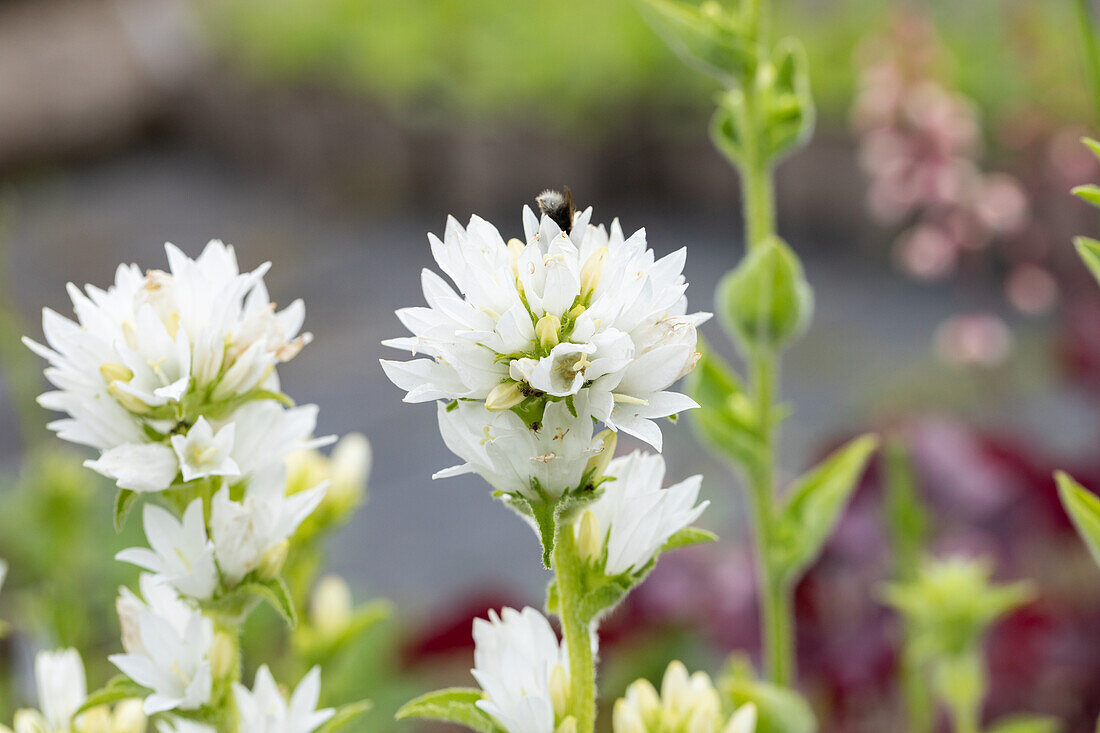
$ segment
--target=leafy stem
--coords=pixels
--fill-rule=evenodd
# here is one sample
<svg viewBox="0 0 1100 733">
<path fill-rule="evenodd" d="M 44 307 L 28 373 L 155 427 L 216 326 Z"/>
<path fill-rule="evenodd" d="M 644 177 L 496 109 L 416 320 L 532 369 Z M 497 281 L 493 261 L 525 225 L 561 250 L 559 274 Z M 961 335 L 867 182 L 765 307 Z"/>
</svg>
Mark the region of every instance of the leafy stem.
<svg viewBox="0 0 1100 733">
<path fill-rule="evenodd" d="M 595 725 L 596 704 L 595 663 L 589 626 L 583 610 L 583 562 L 578 551 L 573 525 L 569 521 L 559 520 L 553 555 L 553 565 L 558 596 L 558 610 L 563 634 L 569 657 L 570 689 L 570 708 L 576 719 L 576 733 L 592 733 Z"/>
</svg>

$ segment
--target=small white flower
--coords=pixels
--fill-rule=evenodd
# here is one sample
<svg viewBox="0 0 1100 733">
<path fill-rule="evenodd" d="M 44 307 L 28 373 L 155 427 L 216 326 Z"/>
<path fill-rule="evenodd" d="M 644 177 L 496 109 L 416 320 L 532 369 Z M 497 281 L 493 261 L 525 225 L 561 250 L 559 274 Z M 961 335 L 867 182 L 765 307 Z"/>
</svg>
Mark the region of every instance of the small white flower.
<svg viewBox="0 0 1100 733">
<path fill-rule="evenodd" d="M 696 505 L 702 476 L 696 475 L 665 489 L 661 488 L 665 473 L 664 459 L 659 455 L 637 452 L 612 460 L 604 474 L 615 479 L 602 484 L 603 493 L 586 511 L 577 528 L 583 534 L 590 534 L 582 543 L 582 549 L 591 557 L 599 557 L 601 548 L 606 546 L 607 556 L 604 572 L 611 576 L 639 570 L 647 564 L 670 537 L 696 520 L 710 503 L 705 501 Z M 593 536 L 599 543 L 594 547 L 583 547 Z"/>
<path fill-rule="evenodd" d="M 107 477 L 115 480 L 119 488 L 142 493 L 162 491 L 170 486 L 179 472 L 179 464 L 176 453 L 168 446 L 158 443 L 125 443 L 103 452 L 98 460 L 85 461 L 84 465 Z"/>
<path fill-rule="evenodd" d="M 333 716 L 335 712 L 332 708 L 316 710 L 320 694 L 320 667 L 314 667 L 301 681 L 288 702 L 281 693 L 267 666 L 263 665 L 258 670 L 252 692 L 239 683 L 234 683 L 233 688 L 241 723 L 241 729 L 254 733 L 311 733 Z"/>
<path fill-rule="evenodd" d="M 50 733 L 68 733 L 73 716 L 84 703 L 87 698 L 86 678 L 82 660 L 79 653 L 74 649 L 39 652 L 36 656 L 34 665 L 38 704 L 45 726 L 44 730 Z"/>
<path fill-rule="evenodd" d="M 207 725 L 181 718 L 172 718 L 168 720 L 162 720 L 157 722 L 157 733 L 216 733 L 215 729 Z"/>
<path fill-rule="evenodd" d="M 179 460 L 184 481 L 189 481 L 210 476 L 237 476 L 241 473 L 237 463 L 231 458 L 236 426 L 230 422 L 215 433 L 205 418 L 200 417 L 187 432 L 186 436 L 177 434 L 171 437 L 171 444 Z"/>
<path fill-rule="evenodd" d="M 578 417 L 573 417 L 564 401 L 548 403 L 538 430 L 533 430 L 512 411 L 489 411 L 479 402 L 460 401 L 450 406 L 440 403 L 438 413 L 440 432 L 448 448 L 466 462 L 438 472 L 432 478 L 441 478 L 476 472 L 497 490 L 537 501 L 547 498 L 553 499 L 578 486 L 584 475 L 587 462 L 601 451 L 602 442 L 594 439 L 593 420 L 583 413 L 584 401 L 582 396 L 577 403 Z"/>
<path fill-rule="evenodd" d="M 208 652 L 214 637 L 213 623 L 198 610 L 187 604 L 163 578 L 146 574 L 139 580 L 144 601 L 123 587 L 117 604 L 125 653 L 109 656 L 110 661 L 135 682 L 154 691 L 145 700 L 143 708 L 147 715 L 173 710 L 195 710 L 210 701 L 212 690 L 212 676 Z"/>
<path fill-rule="evenodd" d="M 228 487 L 224 487 L 215 494 L 212 503 L 210 527 L 217 562 L 228 584 L 236 585 L 250 572 L 258 568 L 266 553 L 290 537 L 302 521 L 313 512 L 323 498 L 326 487 L 322 485 L 289 496 L 285 495 L 286 471 L 285 466 L 276 466 L 254 475 L 248 484 L 242 501 L 232 501 Z"/>
<path fill-rule="evenodd" d="M 683 270 L 686 255 L 683 249 L 658 260 L 646 244 L 644 229 L 626 238 L 616 219 L 609 230 L 589 224 L 592 209 L 577 213 L 570 231 L 565 233 L 549 216 L 538 217 L 526 206 L 523 213 L 525 241 L 514 239 L 506 244 L 495 226 L 475 215 L 466 228 L 450 217 L 443 240 L 429 234 L 433 257 L 458 290 L 428 269 L 421 274 L 427 307 L 404 308 L 396 314 L 413 336 L 382 342 L 421 357 L 405 362 L 382 360 L 389 379 L 407 392 L 405 401 L 484 400 L 507 379 L 523 383 L 534 396 L 585 396 L 588 413 L 614 430 L 623 430 L 660 448 L 662 434 L 653 420 L 698 406 L 691 399 L 668 388 L 693 367 L 697 359 L 696 327 L 710 316 L 703 313 L 687 314 Z"/>
<path fill-rule="evenodd" d="M 629 685 L 625 697 L 618 700 L 614 707 L 612 726 L 613 733 L 647 733 L 659 731 L 689 731 L 693 733 L 754 733 L 756 725 L 756 707 L 751 703 L 741 706 L 727 722 L 722 717 L 720 698 L 709 676 L 699 671 L 690 676 L 682 663 L 675 661 L 669 664 L 662 681 L 660 693 L 646 680 L 639 680 Z"/>
<path fill-rule="evenodd" d="M 132 548 L 118 552 L 115 559 L 133 564 L 162 576 L 182 594 L 200 600 L 208 600 L 218 585 L 218 572 L 214 560 L 214 545 L 207 537 L 202 498 L 195 498 L 187 508 L 181 521 L 162 507 L 146 503 L 143 512 L 144 531 L 152 549 Z"/>
<path fill-rule="evenodd" d="M 472 673 L 487 697 L 476 705 L 497 720 L 509 733 L 554 733 L 557 718 L 563 715 L 563 689 L 568 690 L 568 657 L 547 620 L 535 609 L 529 607 L 519 611 L 505 607 L 499 616 L 491 610 L 488 621 L 480 619 L 474 620 L 475 666 Z"/>
</svg>

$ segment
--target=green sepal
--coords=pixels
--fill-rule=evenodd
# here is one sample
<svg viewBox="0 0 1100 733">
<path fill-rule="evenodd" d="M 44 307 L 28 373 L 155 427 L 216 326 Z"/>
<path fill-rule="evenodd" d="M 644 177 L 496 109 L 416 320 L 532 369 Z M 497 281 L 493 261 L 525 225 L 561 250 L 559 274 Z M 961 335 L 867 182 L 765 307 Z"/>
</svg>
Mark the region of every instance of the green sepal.
<svg viewBox="0 0 1100 733">
<path fill-rule="evenodd" d="M 660 549 L 658 555 L 662 554 L 669 551 L 699 544 L 713 542 L 718 540 L 718 536 L 712 532 L 699 528 L 690 526 L 679 530 L 670 537 Z"/>
<path fill-rule="evenodd" d="M 737 376 L 715 353 L 703 345 L 701 358 L 688 378 L 687 392 L 700 405 L 699 409 L 691 411 L 689 415 L 701 440 L 721 456 L 749 469 L 758 465 L 764 459 L 765 449 L 756 429 L 756 416 Z"/>
<path fill-rule="evenodd" d="M 755 244 L 737 267 L 721 279 L 716 294 L 716 306 L 723 326 L 746 355 L 758 349 L 777 349 L 803 333 L 812 318 L 814 300 L 812 289 L 806 280 L 798 255 L 780 238 L 773 235 Z"/>
<path fill-rule="evenodd" d="M 1071 193 L 1094 206 L 1100 207 L 1100 186 L 1092 184 L 1084 184 L 1071 189 Z"/>
<path fill-rule="evenodd" d="M 815 112 L 805 51 L 798 39 L 786 38 L 779 42 L 773 54 L 771 65 L 762 67 L 764 87 L 762 91 L 764 120 L 761 125 L 763 136 L 761 143 L 764 147 L 761 152 L 766 160 L 773 162 L 806 143 L 812 135 L 815 123 Z"/>
<path fill-rule="evenodd" d="M 357 718 L 371 709 L 372 703 L 368 700 L 362 700 L 357 702 L 346 704 L 337 708 L 335 713 L 332 718 L 316 729 L 316 733 L 334 733 L 344 728 Z"/>
<path fill-rule="evenodd" d="M 1100 241 L 1086 237 L 1078 237 L 1074 239 L 1074 244 L 1079 256 L 1100 285 Z"/>
<path fill-rule="evenodd" d="M 463 725 L 480 733 L 507 733 L 491 716 L 478 708 L 475 703 L 483 698 L 481 690 L 471 688 L 448 688 L 423 695 L 405 704 L 395 715 L 396 721 L 410 718 L 435 720 Z"/>
<path fill-rule="evenodd" d="M 121 532 L 125 524 L 127 518 L 137 498 L 137 492 L 126 489 L 120 489 L 116 497 L 114 508 L 114 526 L 117 534 Z"/>
<path fill-rule="evenodd" d="M 825 543 L 842 515 L 870 457 L 878 445 L 878 437 L 871 435 L 864 435 L 853 440 L 833 453 L 809 472 L 796 480 L 777 516 L 775 541 L 770 549 L 772 561 L 787 581 L 795 581 L 819 555 Z"/>
<path fill-rule="evenodd" d="M 1060 497 L 1064 508 L 1087 546 L 1095 561 L 1100 565 L 1100 497 L 1088 491 L 1065 472 L 1057 471 L 1055 475 Z"/>
<path fill-rule="evenodd" d="M 241 593 L 254 595 L 268 602 L 280 615 L 284 620 L 289 628 L 294 629 L 298 622 L 297 613 L 288 587 L 282 577 L 263 581 L 257 580 L 242 584 L 238 589 Z"/>
<path fill-rule="evenodd" d="M 996 721 L 987 729 L 985 733 L 1057 733 L 1062 730 L 1062 724 L 1058 719 L 1051 717 L 1025 714 L 1007 716 Z"/>
<path fill-rule="evenodd" d="M 715 78 L 728 87 L 744 84 L 748 71 L 755 64 L 755 52 L 741 28 L 739 19 L 716 4 L 708 4 L 704 8 L 675 0 L 641 0 L 640 5 L 643 14 L 666 43 L 688 65 Z"/>
<path fill-rule="evenodd" d="M 89 694 L 83 704 L 74 712 L 74 716 L 101 705 L 110 705 L 126 699 L 146 697 L 149 693 L 148 688 L 143 687 L 124 675 L 118 675 L 111 679 L 104 687 Z"/>
<path fill-rule="evenodd" d="M 729 703 L 729 707 L 739 707 L 750 702 L 756 706 L 758 716 L 755 733 L 816 733 L 818 726 L 816 718 L 809 703 L 795 691 L 756 679 L 752 671 L 751 663 L 741 655 L 735 654 L 728 663 L 725 671 L 717 680 L 717 688 L 721 696 Z"/>
<path fill-rule="evenodd" d="M 743 126 L 748 124 L 745 114 L 745 101 L 744 92 L 739 88 L 732 88 L 718 97 L 718 105 L 709 123 L 709 134 L 713 144 L 733 165 L 739 165 L 745 157 Z"/>
</svg>

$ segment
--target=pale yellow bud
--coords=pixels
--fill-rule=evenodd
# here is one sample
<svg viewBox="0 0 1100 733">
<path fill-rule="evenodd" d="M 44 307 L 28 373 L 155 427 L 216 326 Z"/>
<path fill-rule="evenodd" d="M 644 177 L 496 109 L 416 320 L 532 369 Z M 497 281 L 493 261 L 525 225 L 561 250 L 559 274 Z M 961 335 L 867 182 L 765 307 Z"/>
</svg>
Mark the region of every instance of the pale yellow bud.
<svg viewBox="0 0 1100 733">
<path fill-rule="evenodd" d="M 511 381 L 503 382 L 492 389 L 488 395 L 485 402 L 486 409 L 493 411 L 501 411 L 510 409 L 523 401 L 524 397 L 518 382 Z"/>
<path fill-rule="evenodd" d="M 133 372 L 123 364 L 111 362 L 101 364 L 99 370 L 105 381 L 109 384 L 115 381 L 129 382 L 134 376 Z"/>
<path fill-rule="evenodd" d="M 289 540 L 284 539 L 280 542 L 272 546 L 265 551 L 261 558 L 260 563 L 257 569 L 258 575 L 262 580 L 270 580 L 276 578 L 281 571 L 286 561 L 289 549 Z"/>
<path fill-rule="evenodd" d="M 143 701 L 139 699 L 127 699 L 116 704 L 113 714 L 113 726 L 110 733 L 144 733 L 147 725 L 147 717 L 143 710 Z"/>
<path fill-rule="evenodd" d="M 551 349 L 559 343 L 559 332 L 561 325 L 560 319 L 556 316 L 548 314 L 539 319 L 535 327 L 535 333 L 541 347 L 548 350 Z"/>
<path fill-rule="evenodd" d="M 577 542 L 581 558 L 586 562 L 596 562 L 602 553 L 603 538 L 601 534 L 601 529 L 596 515 L 589 509 L 584 512 L 581 519 Z"/>
<path fill-rule="evenodd" d="M 661 700 L 656 690 L 648 680 L 638 680 L 630 685 L 627 692 L 627 699 L 634 705 L 646 726 L 652 727 L 658 724 L 661 714 Z"/>
<path fill-rule="evenodd" d="M 327 575 L 320 580 L 313 593 L 310 602 L 310 616 L 313 626 L 324 636 L 331 638 L 344 632 L 351 620 L 353 606 L 351 590 L 346 582 L 338 575 Z"/>
<path fill-rule="evenodd" d="M 755 733 L 757 721 L 757 710 L 754 703 L 749 702 L 739 707 L 724 729 L 722 733 Z"/>
<path fill-rule="evenodd" d="M 333 450 L 331 458 L 331 481 L 330 492 L 334 490 L 340 495 L 345 495 L 355 501 L 359 501 L 365 493 L 372 462 L 372 448 L 367 438 L 359 433 L 349 433 L 343 437 Z"/>
<path fill-rule="evenodd" d="M 578 304 L 571 309 L 568 314 L 571 319 L 576 320 L 580 315 L 584 313 L 586 309 L 583 304 Z"/>
<path fill-rule="evenodd" d="M 31 709 L 21 709 L 16 712 L 13 721 L 13 726 L 16 733 L 49 733 L 47 723 L 43 716 L 38 711 Z"/>
<path fill-rule="evenodd" d="M 236 641 L 229 633 L 220 629 L 215 635 L 208 652 L 208 657 L 210 664 L 212 677 L 216 680 L 222 680 L 230 678 L 236 675 L 238 668 L 238 650 Z"/>
<path fill-rule="evenodd" d="M 581 296 L 586 301 L 599 285 L 602 279 L 604 267 L 609 256 L 609 250 L 607 246 L 602 246 L 591 255 L 582 267 L 580 276 Z"/>
<path fill-rule="evenodd" d="M 613 729 L 613 733 L 646 733 L 646 728 L 636 709 L 632 706 L 624 699 L 619 699 L 614 706 L 612 723 Z"/>
<path fill-rule="evenodd" d="M 598 441 L 603 444 L 598 455 L 591 457 L 586 466 L 586 473 L 591 472 L 591 480 L 595 481 L 604 476 L 609 464 L 613 458 L 617 444 L 617 433 L 609 429 L 605 429 L 595 436 L 594 442 Z"/>
<path fill-rule="evenodd" d="M 78 717 L 77 722 L 76 729 L 78 733 L 115 733 L 112 724 L 112 719 L 110 711 L 107 706 L 97 706 L 86 711 Z"/>
<path fill-rule="evenodd" d="M 507 242 L 507 247 L 510 257 L 513 273 L 514 275 L 516 272 L 518 260 L 526 246 L 524 242 L 517 238 L 512 238 Z"/>
<path fill-rule="evenodd" d="M 573 716 L 569 716 L 562 721 L 560 725 L 556 728 L 555 733 L 576 733 L 577 729 L 576 721 Z"/>
<path fill-rule="evenodd" d="M 562 664 L 557 664 L 553 669 L 550 676 L 549 684 L 551 700 L 556 716 L 561 717 L 565 715 L 568 710 L 570 681 L 569 676 Z"/>
<path fill-rule="evenodd" d="M 120 405 L 129 411 L 138 414 L 144 414 L 150 411 L 151 407 L 135 396 L 119 388 L 119 381 L 115 381 L 108 384 L 107 391 Z"/>
<path fill-rule="evenodd" d="M 714 733 L 717 726 L 716 712 L 703 707 L 697 707 L 691 712 L 686 729 L 685 733 Z"/>
</svg>

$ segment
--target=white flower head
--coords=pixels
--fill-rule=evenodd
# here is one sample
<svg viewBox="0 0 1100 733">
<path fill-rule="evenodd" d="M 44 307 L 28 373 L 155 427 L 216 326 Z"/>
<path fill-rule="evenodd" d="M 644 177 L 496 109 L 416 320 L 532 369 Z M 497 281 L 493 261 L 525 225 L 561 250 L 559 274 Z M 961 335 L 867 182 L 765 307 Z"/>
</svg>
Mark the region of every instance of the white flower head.
<svg viewBox="0 0 1100 733">
<path fill-rule="evenodd" d="M 578 417 L 573 417 L 564 401 L 547 404 L 540 426 L 535 431 L 512 411 L 490 411 L 480 402 L 460 401 L 454 405 L 438 404 L 438 420 L 441 434 L 448 448 L 466 462 L 438 472 L 432 478 L 449 477 L 473 472 L 480 475 L 497 490 L 537 501 L 559 497 L 567 491 L 577 489 L 584 476 L 588 462 L 601 451 L 603 443 L 593 437 L 593 420 L 582 412 L 585 402 L 583 396 L 577 401 Z"/>
<path fill-rule="evenodd" d="M 674 661 L 667 667 L 659 693 L 648 680 L 638 680 L 628 687 L 625 697 L 618 700 L 614 707 L 612 726 L 613 733 L 657 733 L 665 731 L 699 733 L 754 733 L 756 725 L 756 707 L 751 703 L 741 706 L 728 721 L 724 720 L 719 695 L 708 675 L 700 671 L 690 675 L 682 663 Z"/>
<path fill-rule="evenodd" d="M 615 479 L 602 484 L 603 493 L 585 512 L 577 526 L 582 551 L 592 558 L 600 557 L 606 547 L 605 573 L 611 576 L 640 570 L 649 562 L 672 535 L 694 522 L 710 503 L 706 501 L 696 505 L 702 476 L 696 475 L 665 489 L 661 488 L 665 473 L 665 463 L 662 456 L 637 452 L 612 460 L 604 474 Z"/>
<path fill-rule="evenodd" d="M 212 502 L 210 527 L 216 560 L 228 584 L 236 585 L 250 572 L 259 568 L 267 552 L 289 538 L 305 518 L 311 514 L 324 497 L 326 486 L 322 485 L 286 496 L 286 467 L 279 464 L 256 474 L 249 482 L 241 501 L 231 500 L 228 486 L 223 486 L 215 495 Z"/>
<path fill-rule="evenodd" d="M 208 653 L 214 638 L 213 622 L 182 599 L 164 578 L 144 573 L 140 580 L 143 600 L 124 587 L 117 602 L 125 654 L 113 654 L 109 660 L 133 681 L 154 691 L 144 700 L 144 712 L 149 715 L 176 709 L 194 710 L 209 702 L 212 694 L 212 674 Z"/>
<path fill-rule="evenodd" d="M 696 327 L 710 316 L 703 313 L 687 314 L 683 268 L 686 256 L 684 248 L 659 260 L 647 246 L 643 229 L 626 238 L 617 220 L 607 229 L 588 224 L 593 210 L 576 213 L 569 231 L 565 231 L 547 214 L 539 218 L 526 206 L 523 213 L 525 241 L 514 239 L 506 244 L 495 226 L 475 215 L 466 228 L 450 217 L 443 240 L 429 234 L 433 257 L 455 287 L 428 269 L 421 274 L 427 307 L 402 308 L 396 314 L 413 336 L 383 342 L 421 357 L 408 362 L 382 361 L 388 377 L 406 392 L 406 401 L 485 400 L 503 385 L 517 384 L 527 400 L 586 396 L 586 411 L 612 429 L 626 431 L 660 449 L 661 432 L 653 420 L 697 406 L 691 399 L 668 388 L 693 367 L 697 359 Z"/>
<path fill-rule="evenodd" d="M 184 482 L 211 476 L 240 476 L 240 469 L 231 456 L 233 448 L 236 425 L 232 423 L 227 424 L 216 433 L 204 417 L 199 417 L 195 424 L 190 427 L 185 435 L 176 434 L 171 436 L 171 444 L 179 461 Z"/>
<path fill-rule="evenodd" d="M 41 713 L 40 720 L 46 733 L 68 733 L 74 715 L 87 699 L 87 690 L 84 666 L 80 655 L 74 648 L 55 651 L 42 651 L 36 655 L 34 667 L 38 706 Z"/>
<path fill-rule="evenodd" d="M 311 733 L 331 718 L 335 712 L 332 708 L 316 710 L 320 695 L 320 667 L 314 667 L 300 682 L 288 701 L 281 693 L 268 667 L 264 664 L 258 671 L 251 691 L 239 683 L 234 683 L 233 687 L 242 729 L 254 733 Z"/>
<path fill-rule="evenodd" d="M 194 261 L 172 245 L 166 245 L 169 270 L 143 273 L 134 265 L 118 267 L 114 284 L 105 290 L 89 285 L 83 291 L 70 284 L 68 290 L 76 315 L 75 322 L 47 309 L 42 316 L 46 346 L 24 338 L 25 344 L 50 363 L 44 373 L 56 389 L 39 397 L 42 406 L 68 415 L 50 425 L 63 439 L 93 447 L 103 455 L 90 466 L 136 492 L 166 489 L 181 467 L 185 476 L 228 475 L 234 471 L 222 444 L 232 444 L 232 430 L 213 441 L 201 431 L 178 449 L 181 455 L 169 457 L 169 438 L 182 426 L 195 426 L 211 410 L 225 411 L 253 399 L 263 399 L 266 390 L 277 389 L 276 364 L 291 358 L 310 337 L 297 335 L 305 314 L 300 301 L 275 314 L 262 280 L 267 264 L 249 273 L 240 273 L 233 248 L 213 240 Z"/>
<path fill-rule="evenodd" d="M 162 507 L 146 503 L 143 512 L 144 531 L 151 548 L 129 548 L 118 553 L 115 559 L 136 565 L 161 576 L 181 594 L 200 600 L 208 600 L 218 585 L 218 572 L 214 559 L 214 545 L 207 537 L 202 498 L 195 498 L 187 508 L 181 520 Z"/>
<path fill-rule="evenodd" d="M 491 611 L 488 620 L 474 620 L 475 666 L 471 672 L 487 696 L 475 704 L 495 719 L 510 733 L 554 733 L 557 718 L 565 714 L 564 703 L 568 688 L 568 656 L 546 618 L 533 608 L 528 607 L 520 611 L 505 607 L 499 616 Z"/>
</svg>

